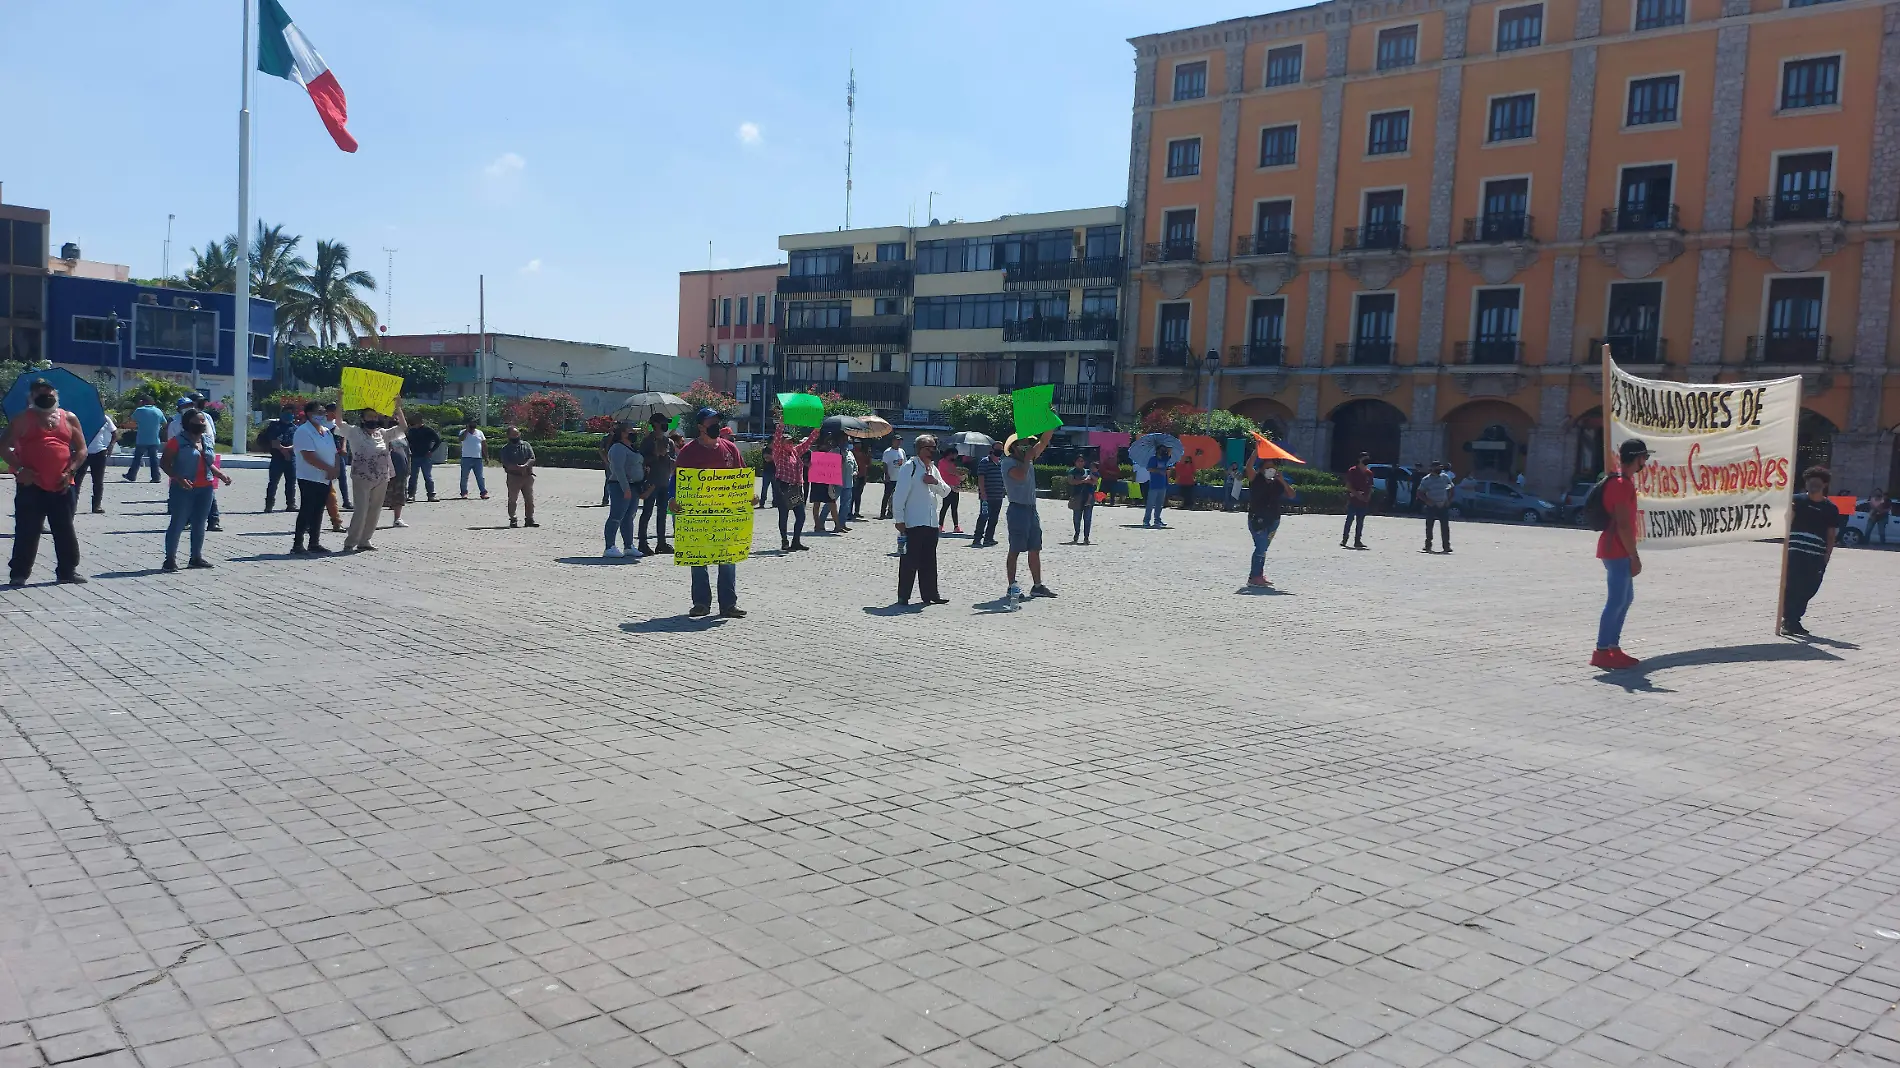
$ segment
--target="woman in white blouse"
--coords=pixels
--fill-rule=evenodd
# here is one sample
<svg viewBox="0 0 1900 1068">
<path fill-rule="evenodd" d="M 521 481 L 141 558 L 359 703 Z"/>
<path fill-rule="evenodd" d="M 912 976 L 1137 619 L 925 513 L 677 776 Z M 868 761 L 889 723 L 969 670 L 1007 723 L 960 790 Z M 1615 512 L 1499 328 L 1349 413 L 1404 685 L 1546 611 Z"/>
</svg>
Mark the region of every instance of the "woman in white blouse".
<svg viewBox="0 0 1900 1068">
<path fill-rule="evenodd" d="M 917 585 L 921 605 L 946 604 L 947 600 L 940 597 L 937 582 L 937 552 L 940 529 L 938 524 L 939 502 L 952 491 L 936 465 L 937 442 L 934 436 L 926 434 L 915 438 L 913 456 L 900 467 L 896 476 L 893 504 L 895 526 L 907 541 L 900 564 L 898 604 L 908 606 L 913 582 Z"/>
</svg>

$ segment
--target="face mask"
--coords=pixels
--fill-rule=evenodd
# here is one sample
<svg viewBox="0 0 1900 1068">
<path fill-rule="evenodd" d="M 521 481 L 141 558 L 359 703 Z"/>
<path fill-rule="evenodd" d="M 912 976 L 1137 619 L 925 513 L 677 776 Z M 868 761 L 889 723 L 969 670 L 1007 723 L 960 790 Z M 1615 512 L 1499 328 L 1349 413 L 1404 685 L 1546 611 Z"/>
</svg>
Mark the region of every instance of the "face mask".
<svg viewBox="0 0 1900 1068">
<path fill-rule="evenodd" d="M 44 409 L 51 409 L 57 406 L 57 399 L 55 395 L 49 393 L 45 393 L 37 396 L 34 400 L 34 404 L 38 407 Z"/>
<path fill-rule="evenodd" d="M 316 425 L 326 430 L 331 429 L 334 425 L 332 420 L 325 416 L 315 416 L 312 420 Z"/>
</svg>

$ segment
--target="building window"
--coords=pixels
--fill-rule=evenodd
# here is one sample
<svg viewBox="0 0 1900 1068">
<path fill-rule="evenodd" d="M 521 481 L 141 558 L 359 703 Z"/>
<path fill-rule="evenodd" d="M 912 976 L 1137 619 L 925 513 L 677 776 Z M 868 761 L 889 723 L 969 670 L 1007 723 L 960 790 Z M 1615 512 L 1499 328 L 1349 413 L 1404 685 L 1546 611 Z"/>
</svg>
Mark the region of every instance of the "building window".
<svg viewBox="0 0 1900 1068">
<path fill-rule="evenodd" d="M 1526 6 L 1502 9 L 1498 14 L 1496 52 L 1506 52 L 1541 45 L 1543 4 L 1534 4 Z"/>
<path fill-rule="evenodd" d="M 997 257 L 998 239 L 990 237 L 921 241 L 917 243 L 915 271 L 919 274 L 985 271 L 1001 269 L 1004 263 Z"/>
<path fill-rule="evenodd" d="M 758 325 L 764 325 L 767 320 L 767 295 L 757 295 L 755 304 L 754 323 Z"/>
<path fill-rule="evenodd" d="M 45 255 L 43 229 L 41 223 L 15 219 L 11 224 L 12 240 L 12 251 L 11 262 L 17 266 L 45 268 Z M 38 334 L 35 330 L 34 351 L 38 351 Z M 16 349 L 20 345 L 16 337 Z"/>
<path fill-rule="evenodd" d="M 1471 349 L 1471 361 L 1475 363 L 1507 364 L 1517 362 L 1517 348 L 1519 339 L 1521 290 L 1513 288 L 1481 289 L 1476 292 L 1476 332 Z"/>
<path fill-rule="evenodd" d="M 1265 128 L 1261 133 L 1259 167 L 1290 166 L 1297 163 L 1298 125 L 1285 125 Z"/>
<path fill-rule="evenodd" d="M 1197 251 L 1196 236 L 1197 214 L 1196 209 L 1182 209 L 1165 212 L 1163 219 L 1162 259 L 1167 260 L 1195 260 Z"/>
<path fill-rule="evenodd" d="M 742 328 L 748 326 L 748 315 L 750 303 L 750 297 L 737 297 L 737 316 L 735 325 Z"/>
<path fill-rule="evenodd" d="M 848 362 L 834 358 L 819 357 L 806 359 L 787 359 L 785 378 L 788 384 L 805 383 L 832 383 L 848 378 Z"/>
<path fill-rule="evenodd" d="M 21 362 L 35 362 L 42 358 L 41 330 L 29 327 L 16 327 L 12 328 L 11 354 L 10 359 Z M 5 352 L 4 347 L 0 347 L 0 352 Z"/>
<path fill-rule="evenodd" d="M 1024 356 L 1005 360 L 999 364 L 999 387 L 1025 388 L 1029 386 L 1061 382 L 1065 376 L 1067 357 Z"/>
<path fill-rule="evenodd" d="M 1003 301 L 1003 318 L 1005 322 L 1019 322 L 1024 320 L 1037 319 L 1062 321 L 1068 319 L 1069 295 L 1065 289 L 1041 292 L 1023 292 L 1006 294 Z"/>
<path fill-rule="evenodd" d="M 1767 323 L 1758 358 L 1769 363 L 1782 364 L 1815 362 L 1822 356 L 1822 310 L 1825 299 L 1825 278 L 1818 276 L 1772 279 L 1769 284 Z"/>
<path fill-rule="evenodd" d="M 1285 297 L 1255 299 L 1251 302 L 1249 322 L 1249 341 L 1255 345 L 1265 343 L 1278 344 L 1284 341 L 1285 309 Z"/>
<path fill-rule="evenodd" d="M 1358 364 L 1389 364 L 1393 362 L 1396 318 L 1396 295 L 1389 292 L 1357 295 L 1353 329 L 1353 347 L 1352 362 Z"/>
<path fill-rule="evenodd" d="M 1184 360 L 1189 350 L 1191 305 L 1186 302 L 1160 304 L 1158 322 L 1159 333 L 1158 342 L 1163 355 Z"/>
<path fill-rule="evenodd" d="M 720 306 L 719 327 L 729 327 L 732 323 L 733 301 L 730 297 L 721 299 Z"/>
<path fill-rule="evenodd" d="M 1529 236 L 1528 196 L 1529 180 L 1525 178 L 1489 180 L 1483 186 L 1482 213 L 1477 238 L 1482 241 L 1495 242 L 1524 239 Z"/>
<path fill-rule="evenodd" d="M 1365 194 L 1364 220 L 1359 237 L 1359 247 L 1368 249 L 1405 247 L 1404 213 L 1404 190 L 1382 190 Z"/>
<path fill-rule="evenodd" d="M 1534 134 L 1536 94 L 1519 94 L 1491 100 L 1487 139 L 1490 143 L 1531 138 Z"/>
<path fill-rule="evenodd" d="M 1086 230 L 1084 254 L 1087 259 L 1103 259 L 1121 256 L 1122 228 L 1118 225 L 1090 227 Z"/>
<path fill-rule="evenodd" d="M 1265 87 L 1271 87 L 1301 83 L 1303 73 L 1303 44 L 1270 49 L 1267 53 Z"/>
<path fill-rule="evenodd" d="M 789 273 L 794 276 L 831 275 L 841 274 L 852 259 L 852 250 L 848 247 L 794 251 L 789 254 Z"/>
<path fill-rule="evenodd" d="M 41 319 L 43 312 L 41 275 L 18 274 L 10 276 L 12 281 L 12 315 L 17 318 L 26 319 Z M 0 275 L 0 285 L 4 285 L 8 275 Z"/>
<path fill-rule="evenodd" d="M 793 302 L 786 306 L 786 327 L 794 329 L 826 328 L 848 326 L 850 321 L 850 305 L 848 301 L 828 302 Z"/>
<path fill-rule="evenodd" d="M 72 319 L 72 339 L 76 342 L 82 342 L 98 344 L 110 344 L 116 342 L 110 320 L 103 317 L 74 315 Z"/>
<path fill-rule="evenodd" d="M 1086 320 L 1114 320 L 1118 314 L 1118 291 L 1113 288 L 1092 288 L 1083 290 L 1081 309 L 1081 317 Z"/>
<path fill-rule="evenodd" d="M 1178 101 L 1202 98 L 1207 94 L 1207 65 L 1205 61 L 1179 64 L 1174 68 L 1173 100 Z"/>
<path fill-rule="evenodd" d="M 762 365 L 766 362 L 765 352 L 766 346 L 762 343 L 753 345 L 753 362 Z"/>
<path fill-rule="evenodd" d="M 1200 171 L 1201 142 L 1199 138 L 1191 138 L 1168 142 L 1167 177 L 1174 178 L 1198 176 Z"/>
<path fill-rule="evenodd" d="M 1641 31 L 1683 24 L 1686 19 L 1686 0 L 1636 0 L 1634 30 Z"/>
<path fill-rule="evenodd" d="M 1629 87 L 1625 126 L 1634 126 L 1678 122 L 1679 113 L 1680 76 L 1670 75 L 1631 81 Z"/>
<path fill-rule="evenodd" d="M 1837 217 L 1833 209 L 1832 174 L 1834 160 L 1831 152 L 1786 154 L 1776 159 L 1777 177 L 1773 209 L 1773 221 L 1811 221 Z"/>
<path fill-rule="evenodd" d="M 1378 34 L 1376 67 L 1379 71 L 1415 65 L 1417 60 L 1418 29 L 1416 25 L 1384 29 Z"/>
<path fill-rule="evenodd" d="M 1841 56 L 1830 56 L 1789 62 L 1783 65 L 1781 109 L 1785 110 L 1835 105 L 1839 102 L 1839 89 Z"/>
<path fill-rule="evenodd" d="M 1284 254 L 1292 252 L 1291 219 L 1293 203 L 1289 198 L 1259 202 L 1256 209 L 1253 249 L 1253 254 L 1260 255 Z"/>
<path fill-rule="evenodd" d="M 906 244 L 900 241 L 878 243 L 876 250 L 876 260 L 880 262 L 893 262 L 902 261 L 907 258 Z"/>
<path fill-rule="evenodd" d="M 895 297 L 880 297 L 874 299 L 874 314 L 879 316 L 903 314 L 903 298 Z"/>
<path fill-rule="evenodd" d="M 915 298 L 913 302 L 913 324 L 916 329 L 949 330 L 966 329 L 1000 329 L 1005 319 L 1005 294 L 969 294 L 965 295 Z"/>
<path fill-rule="evenodd" d="M 1626 232 L 1675 228 L 1676 224 L 1676 208 L 1672 201 L 1673 187 L 1673 163 L 1623 168 L 1620 177 L 1619 203 L 1616 230 Z"/>
<path fill-rule="evenodd" d="M 1001 354 L 965 353 L 930 353 L 911 355 L 911 384 L 917 386 L 961 387 L 966 386 L 996 386 Z"/>
<path fill-rule="evenodd" d="M 1403 153 L 1409 150 L 1409 131 L 1411 112 L 1406 110 L 1375 113 L 1370 117 L 1367 150 L 1367 155 L 1377 155 Z"/>
<path fill-rule="evenodd" d="M 895 370 L 896 353 L 877 353 L 873 359 L 873 368 L 875 372 L 884 373 L 889 373 Z"/>
</svg>

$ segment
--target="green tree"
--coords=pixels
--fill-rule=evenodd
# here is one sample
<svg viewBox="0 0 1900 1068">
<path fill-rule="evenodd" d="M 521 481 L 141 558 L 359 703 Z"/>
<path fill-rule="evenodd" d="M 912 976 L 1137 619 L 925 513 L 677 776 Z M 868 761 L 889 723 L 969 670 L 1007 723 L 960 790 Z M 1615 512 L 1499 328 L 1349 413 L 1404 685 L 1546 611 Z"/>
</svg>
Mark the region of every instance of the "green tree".
<svg viewBox="0 0 1900 1068">
<path fill-rule="evenodd" d="M 235 266 L 235 242 L 228 238 L 224 242 L 208 241 L 203 249 L 192 249 L 194 264 L 186 270 L 183 281 L 187 288 L 201 291 L 234 292 Z"/>
<path fill-rule="evenodd" d="M 294 329 L 315 332 L 324 348 L 346 337 L 353 340 L 362 334 L 373 335 L 377 316 L 359 292 L 376 290 L 376 281 L 368 272 L 349 268 L 350 250 L 343 242 L 318 239 L 315 265 L 297 276 L 288 286 L 286 301 L 279 306 Z"/>
<path fill-rule="evenodd" d="M 278 341 L 284 341 L 295 324 L 292 311 L 299 282 L 311 264 L 296 252 L 302 237 L 284 233 L 283 224 L 266 226 L 260 219 L 250 249 L 251 295 L 276 302 L 275 327 Z M 235 235 L 228 235 L 221 241 L 208 242 L 202 250 L 193 249 L 194 264 L 185 273 L 183 280 L 185 287 L 202 291 L 235 292 L 237 240 Z"/>
<path fill-rule="evenodd" d="M 940 402 L 939 407 L 951 427 L 957 431 L 973 431 L 986 434 L 1001 442 L 1014 432 L 1014 417 L 1012 401 L 1008 395 L 989 393 L 985 394 L 958 394 Z"/>
<path fill-rule="evenodd" d="M 288 357 L 292 369 L 298 379 L 321 388 L 333 388 L 339 386 L 343 367 L 359 367 L 399 376 L 404 379 L 402 390 L 404 397 L 438 393 L 447 381 L 447 370 L 438 361 L 378 349 L 346 347 L 299 347 L 289 348 Z"/>
</svg>

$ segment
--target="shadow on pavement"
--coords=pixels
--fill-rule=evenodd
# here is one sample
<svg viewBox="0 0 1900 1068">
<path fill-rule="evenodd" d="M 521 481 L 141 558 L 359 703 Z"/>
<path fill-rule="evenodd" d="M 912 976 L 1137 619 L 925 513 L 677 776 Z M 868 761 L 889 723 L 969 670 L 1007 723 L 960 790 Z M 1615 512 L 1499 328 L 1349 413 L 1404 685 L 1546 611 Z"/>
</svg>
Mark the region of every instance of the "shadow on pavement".
<svg viewBox="0 0 1900 1068">
<path fill-rule="evenodd" d="M 1814 645 L 1785 642 L 1774 642 L 1730 647 L 1715 647 L 1667 653 L 1645 659 L 1633 668 L 1600 672 L 1594 677 L 1597 682 L 1621 686 L 1628 691 L 1676 692 L 1652 685 L 1648 675 L 1673 668 L 1727 664 L 1803 661 L 1838 661 L 1844 659 Z"/>
<path fill-rule="evenodd" d="M 893 604 L 883 606 L 867 606 L 863 608 L 863 612 L 868 615 L 889 618 L 921 613 L 925 609 L 925 605 L 919 603 L 905 604 Z"/>
<path fill-rule="evenodd" d="M 160 528 L 152 530 L 137 530 L 113 531 L 101 532 L 107 535 L 162 535 L 167 532 L 167 528 Z"/>
<path fill-rule="evenodd" d="M 148 577 L 164 573 L 162 568 L 155 567 L 138 570 L 105 572 L 101 573 L 95 573 L 92 577 L 96 579 L 124 579 Z"/>
<path fill-rule="evenodd" d="M 725 619 L 715 616 L 697 618 L 682 615 L 637 622 L 621 623 L 620 628 L 623 632 L 636 634 L 659 633 L 695 633 L 715 629 L 725 623 Z"/>
<path fill-rule="evenodd" d="M 306 559 L 314 559 L 318 560 L 356 554 L 346 554 L 342 549 L 333 549 L 328 553 L 312 555 L 294 555 L 287 552 L 281 553 L 261 553 L 245 556 L 227 558 L 231 563 L 292 561 Z"/>
<path fill-rule="evenodd" d="M 1274 587 L 1257 587 L 1243 586 L 1236 590 L 1236 595 L 1251 596 L 1290 596 L 1294 594 L 1290 591 Z"/>
<path fill-rule="evenodd" d="M 577 566 L 604 566 L 637 565 L 643 561 L 620 557 L 611 558 L 600 556 L 570 557 L 556 558 L 555 563 Z"/>
<path fill-rule="evenodd" d="M 971 606 L 980 614 L 1006 614 L 1018 610 L 1017 606 L 1013 606 L 1007 596 L 990 601 L 976 603 Z"/>
</svg>

